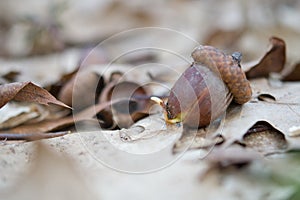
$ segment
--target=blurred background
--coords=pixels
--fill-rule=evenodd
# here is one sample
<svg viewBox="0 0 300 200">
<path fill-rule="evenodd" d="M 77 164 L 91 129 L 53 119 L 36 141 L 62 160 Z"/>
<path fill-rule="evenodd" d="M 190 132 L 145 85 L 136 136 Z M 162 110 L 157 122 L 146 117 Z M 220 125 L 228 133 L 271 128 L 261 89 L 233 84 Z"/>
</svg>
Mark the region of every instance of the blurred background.
<svg viewBox="0 0 300 200">
<path fill-rule="evenodd" d="M 180 0 L 168 1 L 164 0 L 142 1 L 134 0 L 130 1 L 114 0 L 88 0 L 84 1 L 76 0 L 47 0 L 43 1 L 29 0 L 25 2 L 18 0 L 0 1 L 0 56 L 8 58 L 19 57 L 62 51 L 66 48 L 97 44 L 103 40 L 115 34 L 128 29 L 153 26 L 173 29 L 183 33 L 203 44 L 215 45 L 220 48 L 231 50 L 238 50 L 244 53 L 244 61 L 255 59 L 264 51 L 268 43 L 268 38 L 273 35 L 282 38 L 287 42 L 289 59 L 296 60 L 298 44 L 294 41 L 299 40 L 300 26 L 300 0 L 288 0 L 284 1 L 276 0 L 255 0 L 251 1 L 229 0 L 225 1 L 209 0 Z"/>
</svg>

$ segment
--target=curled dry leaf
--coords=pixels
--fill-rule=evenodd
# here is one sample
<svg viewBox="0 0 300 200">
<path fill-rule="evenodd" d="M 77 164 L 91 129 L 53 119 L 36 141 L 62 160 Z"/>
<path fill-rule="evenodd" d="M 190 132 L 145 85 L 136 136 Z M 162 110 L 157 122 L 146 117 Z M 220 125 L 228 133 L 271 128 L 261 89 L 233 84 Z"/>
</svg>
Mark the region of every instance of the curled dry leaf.
<svg viewBox="0 0 300 200">
<path fill-rule="evenodd" d="M 298 126 L 300 117 L 299 113 L 300 113 L 299 94 L 300 89 L 299 84 L 289 83 L 283 83 L 282 87 L 278 88 L 272 88 L 266 79 L 257 79 L 252 81 L 252 86 L 254 90 L 253 94 L 269 94 L 277 100 L 266 99 L 258 101 L 254 96 L 251 101 L 242 107 L 236 106 L 230 106 L 227 111 L 224 125 L 219 127 L 214 134 L 221 134 L 224 138 L 224 146 L 228 146 L 237 141 L 242 141 L 244 136 L 253 125 L 260 121 L 266 122 L 279 132 L 283 134 L 287 142 L 287 146 L 285 150 L 300 148 L 300 139 L 291 138 L 289 135 L 291 127 Z M 276 141 L 281 144 L 285 142 Z M 279 151 L 284 150 L 281 147 Z"/>
<path fill-rule="evenodd" d="M 8 102 L 12 100 L 22 101 L 33 102 L 41 104 L 48 105 L 49 103 L 58 105 L 63 107 L 70 108 L 70 107 L 58 100 L 53 96 L 46 90 L 36 85 L 31 82 L 15 82 L 17 83 L 12 83 L 8 84 L 0 85 L 0 92 L 1 96 L 0 103 L 0 108 L 2 107 Z"/>
<path fill-rule="evenodd" d="M 71 100 L 72 95 L 68 93 L 72 91 L 67 88 L 65 88 L 67 94 L 62 94 L 61 89 L 65 87 L 72 87 L 74 83 L 75 76 L 79 76 L 81 72 L 86 71 L 90 71 L 91 75 L 92 73 L 90 67 L 90 66 L 95 65 L 103 64 L 103 63 L 107 62 L 107 57 L 106 53 L 103 49 L 97 48 L 87 48 L 79 51 L 79 58 L 77 62 L 77 67 L 72 71 L 66 74 L 63 74 L 58 81 L 46 87 L 48 91 L 49 91 L 56 97 L 63 95 L 61 96 L 65 96 L 60 98 L 66 99 L 64 101 L 69 102 L 65 104 L 71 105 Z M 81 80 L 89 82 L 88 78 L 82 78 L 85 76 L 79 77 L 79 83 Z M 99 75 L 98 79 L 101 76 Z M 78 57 L 77 55 L 76 58 Z"/>
<path fill-rule="evenodd" d="M 246 68 L 250 68 L 246 73 L 247 78 L 249 78 L 268 77 L 271 71 L 272 72 L 278 73 L 282 71 L 284 67 L 286 59 L 286 46 L 284 40 L 276 37 L 271 37 L 270 40 L 270 47 L 266 54 L 262 57 L 258 63 L 249 67 L 249 66 Z"/>
<path fill-rule="evenodd" d="M 222 125 L 222 120 L 216 120 L 208 126 L 204 128 L 196 130 L 190 129 L 184 129 L 184 131 L 180 139 L 174 144 L 173 149 L 173 153 L 181 152 L 183 148 L 189 147 L 189 149 L 200 149 L 210 151 L 210 148 L 212 148 L 216 145 L 218 145 L 224 142 L 224 139 L 222 135 L 216 134 L 215 133 L 218 128 Z M 192 140 L 192 145 L 191 143 Z"/>
<path fill-rule="evenodd" d="M 113 121 L 117 124 L 119 128 L 126 128 L 130 126 L 135 122 L 140 119 L 148 115 L 151 105 L 153 105 L 152 101 L 150 101 L 149 93 L 146 88 L 136 83 L 128 81 L 118 82 L 120 83 L 112 82 L 104 89 L 100 97 L 100 102 L 118 101 L 112 104 L 111 111 L 107 110 L 105 111 L 113 113 L 109 116 L 113 117 Z M 110 120 L 109 118 L 105 120 Z"/>
<path fill-rule="evenodd" d="M 253 149 L 265 155 L 281 152 L 287 149 L 287 142 L 283 133 L 282 133 L 276 129 L 270 124 L 264 121 L 259 121 L 251 127 L 243 137 L 243 138 L 242 142 L 248 147 Z"/>
<path fill-rule="evenodd" d="M 111 102 L 105 102 L 107 103 L 96 104 L 98 105 L 93 105 L 77 113 L 72 116 L 68 116 L 60 119 L 58 120 L 47 120 L 37 123 L 27 124 L 19 126 L 15 128 L 9 130 L 9 132 L 14 133 L 43 133 L 56 130 L 59 130 L 72 125 L 76 122 L 78 122 L 88 120 L 93 120 L 93 117 L 98 113 L 111 105 Z"/>
<path fill-rule="evenodd" d="M 79 69 L 75 69 L 75 70 L 69 73 L 65 74 L 63 74 L 57 82 L 51 84 L 46 86 L 45 88 L 52 94 L 54 95 L 52 96 L 58 97 L 60 90 L 61 92 L 62 87 L 66 86 L 64 85 L 66 84 L 75 76 L 78 70 Z"/>
<path fill-rule="evenodd" d="M 46 106 L 34 103 L 22 102 L 10 102 L 3 106 L 0 110 L 0 130 L 3 129 L 10 129 L 22 124 L 36 124 L 45 120 L 54 120 L 59 119 L 69 114 L 70 114 L 70 109 L 60 108 L 62 107 L 56 106 Z"/>
<path fill-rule="evenodd" d="M 96 100 L 101 91 L 104 86 L 104 82 L 103 78 L 96 73 L 90 70 L 85 70 L 78 72 L 74 77 L 63 86 L 58 95 L 58 99 L 65 103 L 66 104 L 73 107 L 77 110 L 81 110 L 95 103 Z M 74 102 L 77 105 L 73 105 Z M 73 102 L 74 98 L 76 100 Z"/>
<path fill-rule="evenodd" d="M 8 103 L 0 109 L 0 130 L 2 129 L 6 129 L 10 128 L 15 127 L 26 122 L 38 117 L 40 113 L 36 106 L 38 104 L 22 105 L 15 103 Z"/>
<path fill-rule="evenodd" d="M 294 66 L 293 66 L 292 70 L 288 73 L 285 75 L 283 75 L 282 81 L 300 81 L 300 63 L 298 63 Z"/>
</svg>

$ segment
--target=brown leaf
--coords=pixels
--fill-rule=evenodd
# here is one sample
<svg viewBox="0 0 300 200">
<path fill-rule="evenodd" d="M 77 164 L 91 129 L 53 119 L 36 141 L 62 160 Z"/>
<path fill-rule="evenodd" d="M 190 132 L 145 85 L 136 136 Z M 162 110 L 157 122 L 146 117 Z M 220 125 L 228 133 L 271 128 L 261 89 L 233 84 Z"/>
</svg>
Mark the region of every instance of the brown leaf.
<svg viewBox="0 0 300 200">
<path fill-rule="evenodd" d="M 41 105 L 33 103 L 14 103 L 10 102 L 5 105 L 0 111 L 0 130 L 3 129 L 7 129 L 15 127 L 19 125 L 27 122 L 33 119 L 39 118 L 41 114 L 40 109 L 38 109 L 38 106 L 42 106 Z M 46 113 L 45 110 L 43 110 L 43 114 Z"/>
<path fill-rule="evenodd" d="M 138 120 L 148 115 L 148 111 L 153 103 L 150 99 L 149 93 L 146 88 L 136 83 L 128 81 L 124 81 L 118 83 L 112 82 L 104 89 L 100 97 L 100 102 L 111 101 L 119 101 L 111 105 L 111 110 L 113 119 L 120 128 L 128 127 Z M 110 119 L 105 119 L 108 120 Z"/>
<path fill-rule="evenodd" d="M 94 104 L 96 99 L 99 95 L 101 91 L 104 86 L 104 81 L 102 77 L 94 72 L 89 70 L 84 70 L 81 72 L 79 72 L 70 80 L 62 87 L 58 95 L 58 99 L 66 104 L 71 106 L 75 108 L 77 110 L 81 110 L 89 106 Z M 72 105 L 75 103 L 77 105 Z M 75 101 L 72 100 L 75 99 Z"/>
<path fill-rule="evenodd" d="M 31 124 L 22 125 L 15 128 L 9 130 L 9 132 L 14 133 L 43 133 L 55 130 L 58 130 L 72 125 L 76 122 L 78 122 L 88 120 L 92 120 L 93 117 L 99 112 L 111 105 L 112 102 L 106 102 L 104 103 L 103 103 L 91 106 L 72 116 L 65 117 L 58 120 L 49 120 Z"/>
<path fill-rule="evenodd" d="M 277 72 L 277 73 L 281 72 L 284 67 L 286 59 L 286 48 L 284 40 L 281 39 L 276 37 L 271 37 L 270 40 L 270 48 L 259 62 L 253 66 L 251 66 L 251 69 L 246 72 L 247 79 L 248 78 L 268 77 L 270 72 Z"/>
<path fill-rule="evenodd" d="M 94 103 L 95 98 L 91 100 L 91 98 L 86 97 L 93 97 L 96 93 L 96 97 L 100 93 L 102 88 L 104 85 L 104 81 L 102 76 L 91 70 L 91 66 L 96 65 L 102 64 L 107 62 L 107 57 L 106 53 L 103 49 L 97 48 L 89 48 L 81 50 L 77 68 L 70 73 L 63 75 L 58 82 L 50 86 L 51 90 L 58 98 L 60 100 L 68 105 L 72 106 L 72 95 L 74 95 L 74 98 L 85 96 L 85 98 L 79 98 L 79 100 L 84 102 L 78 102 L 82 109 L 89 106 Z M 97 84 L 97 88 L 92 86 L 96 86 Z"/>
<path fill-rule="evenodd" d="M 70 107 L 59 101 L 49 93 L 49 92 L 42 88 L 36 85 L 31 82 L 15 82 L 17 83 L 12 83 L 8 84 L 0 85 L 0 92 L 1 96 L 0 103 L 0 108 L 2 107 L 8 102 L 12 100 L 23 101 L 33 102 L 41 104 L 47 105 L 50 103 L 54 104 L 68 108 L 70 108 Z"/>
<path fill-rule="evenodd" d="M 300 63 L 298 63 L 293 67 L 292 71 L 291 71 L 286 75 L 284 75 L 284 79 L 283 77 L 282 81 L 300 81 Z"/>
<path fill-rule="evenodd" d="M 63 74 L 57 82 L 51 84 L 46 86 L 45 89 L 50 92 L 53 96 L 57 97 L 63 86 L 69 82 L 76 74 L 78 72 L 78 68 L 73 71 L 69 73 L 65 74 Z"/>
</svg>

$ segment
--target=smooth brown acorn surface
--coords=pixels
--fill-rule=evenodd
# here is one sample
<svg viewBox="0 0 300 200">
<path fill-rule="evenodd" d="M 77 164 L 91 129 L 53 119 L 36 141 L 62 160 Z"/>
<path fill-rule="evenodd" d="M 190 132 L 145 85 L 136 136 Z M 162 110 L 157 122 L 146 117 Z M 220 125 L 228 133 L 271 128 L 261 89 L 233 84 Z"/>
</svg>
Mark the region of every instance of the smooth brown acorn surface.
<svg viewBox="0 0 300 200">
<path fill-rule="evenodd" d="M 214 72 L 206 66 L 195 63 L 191 66 L 181 75 L 172 88 L 166 105 L 166 110 L 168 119 L 179 119 L 186 125 L 193 127 L 204 127 L 210 124 L 210 122 L 218 118 L 221 114 L 225 112 L 228 106 L 232 99 L 232 95 L 230 94 L 228 89 L 221 78 Z"/>
</svg>

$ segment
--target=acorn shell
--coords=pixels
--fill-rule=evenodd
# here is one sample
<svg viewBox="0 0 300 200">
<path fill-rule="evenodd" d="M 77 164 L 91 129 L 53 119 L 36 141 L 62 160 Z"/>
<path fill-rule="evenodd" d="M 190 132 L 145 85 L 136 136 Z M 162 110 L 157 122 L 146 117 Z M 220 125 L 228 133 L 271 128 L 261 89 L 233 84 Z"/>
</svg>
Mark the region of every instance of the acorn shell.
<svg viewBox="0 0 300 200">
<path fill-rule="evenodd" d="M 166 106 L 166 110 L 168 119 L 173 119 L 180 118 L 184 125 L 191 127 L 203 127 L 207 126 L 225 112 L 232 99 L 232 96 L 229 92 L 227 87 L 219 76 L 209 68 L 203 65 L 193 63 L 193 65 L 186 69 L 186 71 L 181 75 L 172 88 L 170 92 Z"/>
</svg>

